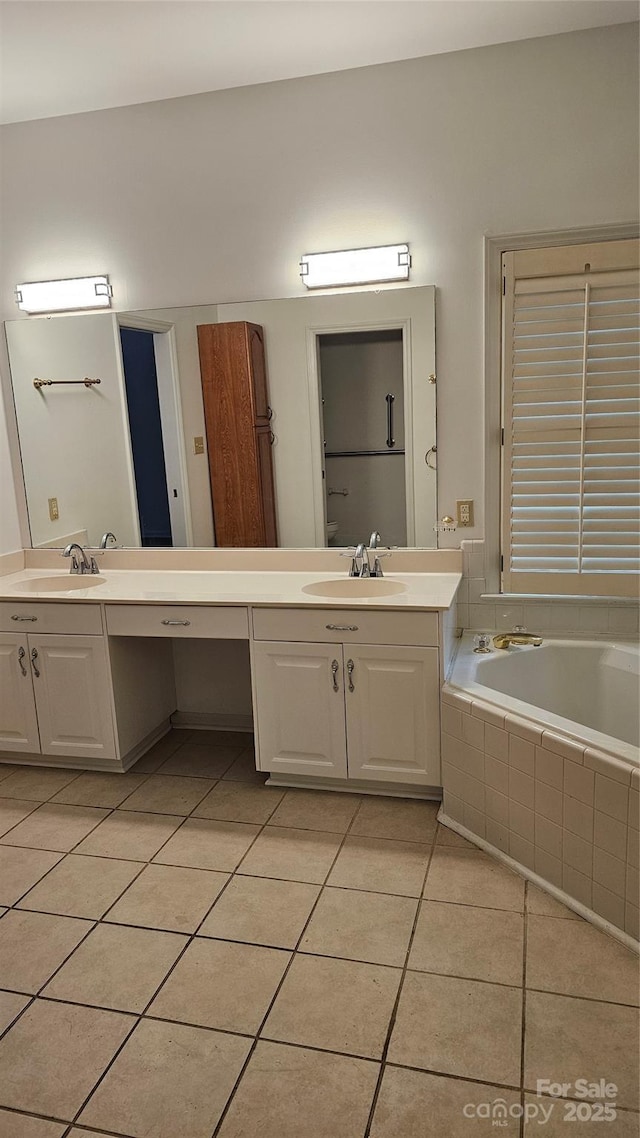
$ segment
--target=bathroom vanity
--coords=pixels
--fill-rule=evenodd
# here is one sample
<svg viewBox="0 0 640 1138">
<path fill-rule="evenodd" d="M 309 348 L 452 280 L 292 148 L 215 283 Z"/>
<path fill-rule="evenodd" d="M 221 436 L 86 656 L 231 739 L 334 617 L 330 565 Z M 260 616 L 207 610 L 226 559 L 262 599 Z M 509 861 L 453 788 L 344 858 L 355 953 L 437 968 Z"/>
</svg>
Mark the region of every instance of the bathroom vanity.
<svg viewBox="0 0 640 1138">
<path fill-rule="evenodd" d="M 249 647 L 257 767 L 285 785 L 322 784 L 403 793 L 424 793 L 440 784 L 439 692 L 453 638 L 453 602 L 460 579 L 459 551 L 395 551 L 393 572 L 378 580 L 350 579 L 340 555 L 329 551 L 267 551 L 155 552 L 110 551 L 101 556 L 99 576 L 75 577 L 51 566 L 60 564 L 53 553 L 25 551 L 26 569 L 0 578 L 0 761 L 46 764 L 97 770 L 126 770 L 168 730 L 177 711 L 173 646 L 175 640 L 244 641 Z M 172 567 L 186 561 L 195 568 Z"/>
</svg>

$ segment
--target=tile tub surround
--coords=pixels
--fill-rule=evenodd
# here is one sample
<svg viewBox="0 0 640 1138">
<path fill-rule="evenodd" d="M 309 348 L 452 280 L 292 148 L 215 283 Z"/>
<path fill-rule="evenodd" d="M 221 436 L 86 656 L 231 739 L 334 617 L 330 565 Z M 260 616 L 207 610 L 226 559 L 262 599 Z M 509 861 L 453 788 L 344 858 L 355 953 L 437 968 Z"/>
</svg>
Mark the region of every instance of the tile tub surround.
<svg viewBox="0 0 640 1138">
<path fill-rule="evenodd" d="M 537 1077 L 608 1077 L 620 1087 L 616 1133 L 632 1135 L 639 1116 L 636 1072 L 637 960 L 627 949 L 437 822 L 435 803 L 268 788 L 207 732 L 174 731 L 128 775 L 74 776 L 62 791 L 35 771 L 25 772 L 33 793 L 24 799 L 3 798 L 0 766 L 0 816 L 6 802 L 12 824 L 0 846 L 0 1106 L 0 1135 L 15 1138 L 119 1135 L 123 1138 L 246 1138 L 462 1138 L 479 1130 L 462 1114 L 465 1104 L 503 1099 L 516 1111 L 534 1097 Z M 10 844 L 23 816 L 12 809 L 20 800 L 32 814 L 61 797 L 96 811 L 105 839 L 93 844 L 82 838 L 66 852 L 63 814 L 53 850 Z M 199 775 L 180 767 L 181 751 L 189 761 L 194 746 L 221 751 L 217 785 L 200 799 Z M 170 859 L 176 836 L 197 821 L 206 840 L 183 841 L 177 866 Z M 125 849 L 109 848 L 108 833 L 129 834 Z M 150 841 L 145 817 L 164 826 Z M 515 1117 L 504 1132 L 516 1138 L 521 1124 Z M 117 786 L 138 797 L 130 810 Z M 37 922 L 49 928 L 46 939 L 32 936 Z M 184 779 L 193 779 L 199 793 L 185 795 Z M 93 861 L 105 870 L 97 893 Z M 156 798 L 158 770 L 164 780 L 161 801 Z M 610 810 L 618 809 L 615 795 L 604 800 Z M 10 981 L 2 964 L 13 961 Z M 118 954 L 129 967 L 113 967 Z"/>
<path fill-rule="evenodd" d="M 441 694 L 443 817 L 458 826 L 545 883 L 597 922 L 616 929 L 632 943 L 640 940 L 638 870 L 640 842 L 639 804 L 640 770 L 531 722 L 500 711 L 499 707 L 474 700 L 465 692 L 446 683 Z"/>
</svg>

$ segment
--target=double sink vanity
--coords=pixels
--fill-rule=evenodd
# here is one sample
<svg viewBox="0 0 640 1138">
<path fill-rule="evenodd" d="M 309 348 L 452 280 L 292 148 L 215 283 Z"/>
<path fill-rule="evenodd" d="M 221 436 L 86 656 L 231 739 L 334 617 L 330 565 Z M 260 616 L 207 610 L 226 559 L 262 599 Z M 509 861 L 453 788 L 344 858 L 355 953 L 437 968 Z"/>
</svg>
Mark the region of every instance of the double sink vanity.
<svg viewBox="0 0 640 1138">
<path fill-rule="evenodd" d="M 221 652 L 231 640 L 248 644 L 257 767 L 275 783 L 357 788 L 388 793 L 428 794 L 441 785 L 439 695 L 454 638 L 454 599 L 461 577 L 460 551 L 394 550 L 385 564 L 386 577 L 349 577 L 347 562 L 334 550 L 110 550 L 97 552 L 98 573 L 71 574 L 51 550 L 24 550 L 22 566 L 0 577 L 0 761 L 47 764 L 107 771 L 125 771 L 169 729 L 178 712 L 180 726 L 193 726 L 177 704 L 173 645 L 178 641 L 216 641 Z M 215 709 L 216 681 L 212 674 L 209 695 Z"/>
</svg>

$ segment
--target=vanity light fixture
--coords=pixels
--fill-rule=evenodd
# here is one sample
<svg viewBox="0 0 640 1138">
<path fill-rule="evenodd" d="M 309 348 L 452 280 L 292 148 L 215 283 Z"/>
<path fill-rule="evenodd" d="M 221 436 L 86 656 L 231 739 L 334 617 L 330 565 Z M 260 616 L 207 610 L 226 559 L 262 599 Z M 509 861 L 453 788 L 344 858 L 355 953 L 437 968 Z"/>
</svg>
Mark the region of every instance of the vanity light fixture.
<svg viewBox="0 0 640 1138">
<path fill-rule="evenodd" d="M 322 253 L 304 254 L 300 262 L 300 274 L 305 285 L 310 289 L 356 285 L 409 279 L 411 260 L 408 243 L 384 246 Z"/>
<path fill-rule="evenodd" d="M 112 290 L 107 276 L 92 276 L 87 277 L 39 282 L 24 283 L 16 286 L 15 293 L 16 302 L 19 308 L 31 314 L 102 308 L 110 307 L 112 294 Z"/>
</svg>

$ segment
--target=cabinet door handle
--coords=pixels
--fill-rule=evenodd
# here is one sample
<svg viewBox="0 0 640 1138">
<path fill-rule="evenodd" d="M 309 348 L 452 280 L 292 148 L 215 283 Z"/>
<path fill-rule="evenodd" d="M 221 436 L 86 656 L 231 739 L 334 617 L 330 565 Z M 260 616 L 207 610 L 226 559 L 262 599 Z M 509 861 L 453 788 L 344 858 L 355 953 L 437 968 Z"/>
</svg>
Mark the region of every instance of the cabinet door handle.
<svg viewBox="0 0 640 1138">
<path fill-rule="evenodd" d="M 348 625 L 327 624 L 325 629 L 332 631 L 357 631 L 359 626 Z"/>
<path fill-rule="evenodd" d="M 334 692 L 339 692 L 339 686 L 337 678 L 339 669 L 339 665 L 338 660 L 334 659 L 331 664 L 332 680 L 332 684 Z"/>
<path fill-rule="evenodd" d="M 31 652 L 31 660 L 33 671 L 36 677 L 40 678 L 40 672 L 37 665 L 38 656 L 38 652 L 36 648 L 33 648 Z"/>
<path fill-rule="evenodd" d="M 273 410 L 268 404 L 267 408 L 267 412 L 266 416 L 268 421 L 271 421 L 273 417 Z"/>
<path fill-rule="evenodd" d="M 24 615 L 12 615 L 11 620 L 15 622 L 36 622 L 38 618 L 36 616 Z"/>
<path fill-rule="evenodd" d="M 353 674 L 355 666 L 354 661 L 350 658 L 347 662 L 347 671 L 349 679 L 349 692 L 355 692 L 355 686 L 353 680 Z"/>
<path fill-rule="evenodd" d="M 191 622 L 188 620 L 178 620 L 164 619 L 160 622 L 165 626 L 190 626 Z"/>
<path fill-rule="evenodd" d="M 26 677 L 27 675 L 27 671 L 25 667 L 23 662 L 26 654 L 24 648 L 20 646 L 18 653 L 18 660 L 19 666 L 23 676 Z"/>
</svg>

